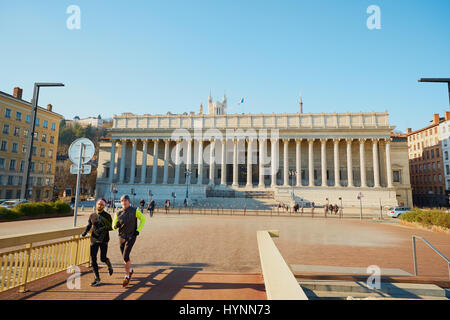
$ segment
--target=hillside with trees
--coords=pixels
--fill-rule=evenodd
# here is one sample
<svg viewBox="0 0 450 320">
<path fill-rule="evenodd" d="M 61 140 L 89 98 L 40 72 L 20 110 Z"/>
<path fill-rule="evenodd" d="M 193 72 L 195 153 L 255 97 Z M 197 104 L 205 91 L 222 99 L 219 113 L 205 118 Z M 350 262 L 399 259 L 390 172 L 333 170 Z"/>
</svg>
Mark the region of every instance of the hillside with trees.
<svg viewBox="0 0 450 320">
<path fill-rule="evenodd" d="M 65 189 L 67 188 L 71 188 L 74 196 L 76 188 L 76 182 L 77 174 L 70 174 L 70 167 L 72 163 L 68 156 L 68 150 L 73 141 L 79 138 L 88 138 L 94 143 L 96 152 L 93 158 L 89 163 L 92 167 L 90 175 L 82 175 L 80 181 L 81 187 L 80 194 L 85 195 L 93 195 L 95 191 L 96 180 L 98 161 L 98 147 L 100 139 L 106 137 L 108 128 L 111 128 L 113 122 L 104 122 L 102 127 L 98 128 L 92 127 L 91 125 L 83 126 L 77 123 L 69 125 L 67 124 L 66 120 L 61 120 L 57 153 L 57 161 L 55 177 L 55 186 L 60 197 L 62 196 Z"/>
</svg>

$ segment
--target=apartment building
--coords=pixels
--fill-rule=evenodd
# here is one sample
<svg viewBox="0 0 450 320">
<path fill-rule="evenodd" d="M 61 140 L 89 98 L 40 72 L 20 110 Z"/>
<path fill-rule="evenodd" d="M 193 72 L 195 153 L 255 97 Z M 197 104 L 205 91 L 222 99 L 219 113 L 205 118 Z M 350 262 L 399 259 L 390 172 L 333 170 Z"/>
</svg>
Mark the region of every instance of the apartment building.
<svg viewBox="0 0 450 320">
<path fill-rule="evenodd" d="M 408 127 L 407 132 L 409 160 L 413 201 L 414 205 L 430 207 L 448 206 L 447 193 L 444 168 L 445 168 L 443 148 L 441 133 L 441 124 L 447 118 L 450 119 L 450 114 L 446 114 L 445 118 L 440 118 L 439 114 L 434 114 L 430 125 L 418 130 L 413 131 Z M 447 150 L 447 160 L 449 151 Z"/>
<path fill-rule="evenodd" d="M 13 199 L 20 198 L 21 185 L 22 185 L 27 148 L 27 139 L 30 133 L 30 127 L 32 107 L 31 103 L 22 99 L 23 89 L 15 87 L 12 95 L 1 91 L 0 92 L 0 199 Z M 38 107 L 35 128 L 29 186 L 32 196 L 28 198 L 37 201 L 51 200 L 53 196 L 53 188 L 55 176 L 56 157 L 60 122 L 64 117 L 52 111 L 52 105 L 49 104 L 46 108 Z"/>
</svg>

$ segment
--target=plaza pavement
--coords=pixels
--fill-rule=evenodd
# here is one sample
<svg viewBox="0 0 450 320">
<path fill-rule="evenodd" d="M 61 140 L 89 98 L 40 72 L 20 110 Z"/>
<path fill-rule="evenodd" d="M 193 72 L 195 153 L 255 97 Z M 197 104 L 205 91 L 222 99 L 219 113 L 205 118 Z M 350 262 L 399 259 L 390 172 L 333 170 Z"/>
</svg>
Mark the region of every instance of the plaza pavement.
<svg viewBox="0 0 450 320">
<path fill-rule="evenodd" d="M 128 299 L 240 299 L 265 299 L 256 236 L 258 230 L 280 230 L 280 237 L 273 239 L 288 265 L 340 266 L 366 268 L 372 264 L 384 268 L 394 268 L 413 273 L 412 246 L 411 235 L 423 236 L 446 256 L 450 257 L 450 235 L 402 226 L 389 220 L 384 223 L 367 220 L 295 216 L 247 216 L 183 214 L 170 214 L 158 213 L 151 218 L 146 213 L 147 221 L 131 253 L 131 260 L 136 271 L 136 286 L 126 295 L 120 285 L 123 275 L 117 232 L 112 232 L 108 255 L 117 271 L 112 278 L 102 276 L 109 284 L 103 295 L 91 288 L 84 290 L 84 298 Z M 73 217 L 0 223 L 0 235 L 41 231 L 73 226 Z M 417 246 L 419 275 L 448 280 L 448 268 L 443 259 L 419 240 Z M 46 292 L 40 287 L 35 287 L 34 298 L 57 299 L 59 295 L 71 299 L 82 293 L 63 293 L 66 285 L 60 281 L 59 285 Z M 93 274 L 88 272 L 82 278 L 83 288 L 87 288 Z M 88 213 L 84 213 L 78 220 L 78 226 L 86 223 Z M 8 298 L 6 292 L 0 295 L 0 299 Z M 14 299 L 17 295 L 10 292 L 9 297 Z M 65 280 L 68 275 L 61 275 Z M 98 294 L 90 296 L 89 292 Z M 52 295 L 51 290 L 57 290 Z"/>
</svg>

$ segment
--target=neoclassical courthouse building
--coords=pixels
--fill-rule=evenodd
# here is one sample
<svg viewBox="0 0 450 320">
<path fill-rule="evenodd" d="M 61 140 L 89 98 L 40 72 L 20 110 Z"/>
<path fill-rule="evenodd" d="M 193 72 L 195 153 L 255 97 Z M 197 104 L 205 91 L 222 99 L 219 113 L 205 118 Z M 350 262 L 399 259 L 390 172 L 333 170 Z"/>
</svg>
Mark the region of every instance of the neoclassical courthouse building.
<svg viewBox="0 0 450 320">
<path fill-rule="evenodd" d="M 150 114 L 138 115 L 127 113 L 114 116 L 110 137 L 100 143 L 97 177 L 97 195 L 110 199 L 110 185 L 117 185 L 119 195 L 135 190 L 137 199 L 148 199 L 149 189 L 156 200 L 172 199 L 172 191 L 176 194 L 177 202 L 184 200 L 187 188 L 189 188 L 189 200 L 196 199 L 205 200 L 210 196 L 214 197 L 227 190 L 241 191 L 251 196 L 252 192 L 269 192 L 276 201 L 289 202 L 294 191 L 296 200 L 325 204 L 327 197 L 331 203 L 337 203 L 341 197 L 344 206 L 360 206 L 357 196 L 361 193 L 363 206 L 370 207 L 401 205 L 412 205 L 407 142 L 405 138 L 395 136 L 391 133 L 395 127 L 390 125 L 388 112 L 358 113 L 303 113 L 301 98 L 299 113 L 245 114 L 227 114 L 227 97 L 214 103 L 210 96 L 208 102 L 208 114 L 204 114 L 202 104 L 198 113 L 155 115 Z"/>
</svg>

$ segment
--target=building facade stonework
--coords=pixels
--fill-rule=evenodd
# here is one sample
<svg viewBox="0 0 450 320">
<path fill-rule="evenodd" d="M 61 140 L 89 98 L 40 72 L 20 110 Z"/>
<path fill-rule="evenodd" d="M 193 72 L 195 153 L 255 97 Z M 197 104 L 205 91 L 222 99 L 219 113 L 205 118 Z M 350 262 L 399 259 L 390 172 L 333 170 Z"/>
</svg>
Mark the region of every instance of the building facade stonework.
<svg viewBox="0 0 450 320">
<path fill-rule="evenodd" d="M 222 114 L 223 110 L 209 114 L 136 115 L 127 113 L 114 117 L 109 139 L 100 143 L 97 183 L 97 195 L 109 198 L 111 184 L 117 185 L 120 194 L 135 190 L 137 198 L 147 199 L 150 188 L 154 199 L 170 199 L 173 191 L 181 202 L 188 186 L 190 198 L 204 199 L 215 190 L 271 190 L 276 200 L 288 202 L 294 191 L 295 199 L 320 204 L 328 198 L 335 203 L 341 197 L 345 207 L 359 205 L 358 194 L 363 193 L 363 205 L 368 207 L 391 206 L 399 204 L 411 205 L 412 198 L 409 176 L 407 141 L 391 139 L 392 126 L 388 122 L 388 113 L 254 114 Z M 402 172 L 394 182 L 393 171 Z"/>
</svg>

